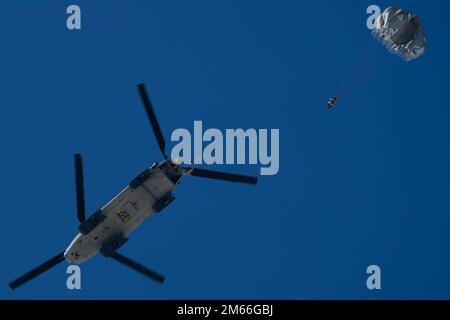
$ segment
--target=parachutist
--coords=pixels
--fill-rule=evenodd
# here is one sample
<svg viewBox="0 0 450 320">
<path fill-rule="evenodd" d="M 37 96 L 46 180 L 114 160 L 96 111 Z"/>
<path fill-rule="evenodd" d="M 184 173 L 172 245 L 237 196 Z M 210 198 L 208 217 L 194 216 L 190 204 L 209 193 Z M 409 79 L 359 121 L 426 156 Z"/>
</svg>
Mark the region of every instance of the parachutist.
<svg viewBox="0 0 450 320">
<path fill-rule="evenodd" d="M 330 98 L 327 104 L 327 108 L 330 109 L 335 105 L 338 99 L 338 97 L 336 96 L 334 96 Z"/>
</svg>

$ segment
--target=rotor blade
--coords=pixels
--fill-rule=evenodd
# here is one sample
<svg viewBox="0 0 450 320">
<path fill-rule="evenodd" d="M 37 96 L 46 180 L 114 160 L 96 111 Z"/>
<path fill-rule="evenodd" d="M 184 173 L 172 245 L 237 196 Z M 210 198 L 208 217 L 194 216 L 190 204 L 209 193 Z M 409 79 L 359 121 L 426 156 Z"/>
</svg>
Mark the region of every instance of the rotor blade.
<svg viewBox="0 0 450 320">
<path fill-rule="evenodd" d="M 116 252 L 114 252 L 110 257 L 123 264 L 148 277 L 160 283 L 164 282 L 165 278 L 157 273 L 138 263 Z"/>
<path fill-rule="evenodd" d="M 85 221 L 85 205 L 84 186 L 84 182 L 83 165 L 82 158 L 80 154 L 74 154 L 75 170 L 76 192 L 77 212 L 77 216 L 79 221 L 81 222 Z"/>
<path fill-rule="evenodd" d="M 165 159 L 167 159 L 167 156 L 165 152 L 165 140 L 160 127 L 154 111 L 153 107 L 149 98 L 144 84 L 142 83 L 143 84 L 138 84 L 138 90 L 140 95 L 148 117 L 152 127 L 161 151 Z"/>
<path fill-rule="evenodd" d="M 241 175 L 222 172 L 208 170 L 195 168 L 190 172 L 190 175 L 200 177 L 214 179 L 223 180 L 233 182 L 237 182 L 251 184 L 257 184 L 257 177 Z"/>
<path fill-rule="evenodd" d="M 16 289 L 16 288 L 33 279 L 39 275 L 43 273 L 49 269 L 55 266 L 61 262 L 65 260 L 64 255 L 64 251 L 54 257 L 20 277 L 10 283 L 9 284 L 9 285 L 11 289 Z"/>
</svg>

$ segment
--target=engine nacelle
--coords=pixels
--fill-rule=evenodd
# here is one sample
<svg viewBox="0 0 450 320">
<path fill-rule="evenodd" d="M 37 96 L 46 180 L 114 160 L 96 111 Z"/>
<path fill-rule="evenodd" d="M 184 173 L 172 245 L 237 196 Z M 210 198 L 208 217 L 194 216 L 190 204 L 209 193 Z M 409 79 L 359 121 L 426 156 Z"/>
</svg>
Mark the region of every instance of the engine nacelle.
<svg viewBox="0 0 450 320">
<path fill-rule="evenodd" d="M 79 227 L 79 232 L 85 235 L 89 233 L 105 220 L 107 216 L 103 214 L 101 210 L 98 210 L 90 217 L 86 220 L 81 223 Z"/>
<path fill-rule="evenodd" d="M 103 256 L 108 257 L 112 255 L 118 249 L 125 244 L 128 240 L 128 238 L 126 238 L 122 235 L 119 235 L 110 241 L 106 243 L 105 242 L 100 250 L 100 252 Z"/>
<path fill-rule="evenodd" d="M 170 193 L 168 193 L 162 198 L 156 201 L 152 206 L 153 211 L 159 213 L 171 203 L 175 200 L 175 197 Z"/>
</svg>

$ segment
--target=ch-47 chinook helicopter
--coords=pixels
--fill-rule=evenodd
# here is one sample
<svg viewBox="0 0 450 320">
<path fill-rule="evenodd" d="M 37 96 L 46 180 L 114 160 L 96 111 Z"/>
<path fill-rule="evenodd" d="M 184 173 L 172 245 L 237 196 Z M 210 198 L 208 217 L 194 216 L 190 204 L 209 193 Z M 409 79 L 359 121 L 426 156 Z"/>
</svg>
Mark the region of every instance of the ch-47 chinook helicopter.
<svg viewBox="0 0 450 320">
<path fill-rule="evenodd" d="M 118 249 L 127 242 L 129 234 L 153 214 L 161 211 L 175 199 L 172 193 L 175 185 L 179 183 L 181 178 L 185 176 L 193 176 L 252 184 L 258 183 L 255 177 L 226 173 L 196 168 L 180 166 L 177 162 L 167 158 L 165 151 L 165 141 L 149 98 L 144 85 L 139 83 L 138 90 L 164 159 L 159 163 L 155 163 L 150 167 L 146 169 L 130 182 L 129 185 L 104 206 L 86 219 L 85 212 L 83 171 L 82 157 L 79 153 L 74 155 L 75 168 L 77 215 L 79 222 L 79 232 L 66 250 L 40 265 L 24 275 L 9 283 L 10 288 L 15 289 L 65 260 L 70 264 L 79 265 L 99 253 L 106 257 L 109 257 L 160 283 L 164 282 L 164 277 L 142 265 L 118 253 Z"/>
</svg>

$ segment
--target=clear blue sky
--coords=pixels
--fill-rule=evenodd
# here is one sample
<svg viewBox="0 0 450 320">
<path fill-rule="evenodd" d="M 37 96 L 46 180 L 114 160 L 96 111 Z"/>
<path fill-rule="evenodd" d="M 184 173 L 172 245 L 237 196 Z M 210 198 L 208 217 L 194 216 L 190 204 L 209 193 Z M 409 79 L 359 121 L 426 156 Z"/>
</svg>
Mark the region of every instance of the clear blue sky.
<svg viewBox="0 0 450 320">
<path fill-rule="evenodd" d="M 2 262 L 0 266 L 0 298 L 141 298 L 450 298 L 450 271 L 449 244 L 450 140 L 448 15 L 450 4 L 445 1 L 235 1 L 75 1 L 82 9 L 82 30 L 76 33 L 65 29 L 66 8 L 70 2 L 40 1 L 10 1 L 2 4 L 0 16 L 0 118 L 2 226 Z M 82 266 L 82 290 L 74 293 L 65 288 L 66 266 L 62 264 L 12 293 L 7 282 L 66 248 L 77 232 L 72 153 L 84 153 L 87 209 L 91 212 L 102 206 L 140 171 L 161 157 L 136 91 L 135 84 L 145 81 L 167 139 L 175 128 L 192 128 L 194 120 L 202 120 L 206 128 L 280 128 L 280 173 L 274 177 L 261 177 L 258 187 L 187 178 L 175 191 L 176 201 L 160 215 L 148 221 L 133 234 L 121 252 L 163 273 L 168 279 L 161 287 L 115 262 L 97 256 Z M 398 5 L 419 14 L 430 42 L 428 52 L 420 59 L 407 64 L 374 41 L 365 26 L 367 5 L 376 3 L 382 7 Z M 329 112 L 323 107 L 361 56 L 369 79 Z M 365 286 L 367 265 L 376 264 L 382 268 L 382 291 L 370 293 Z M 257 166 L 216 167 L 218 169 L 258 175 Z"/>
</svg>

